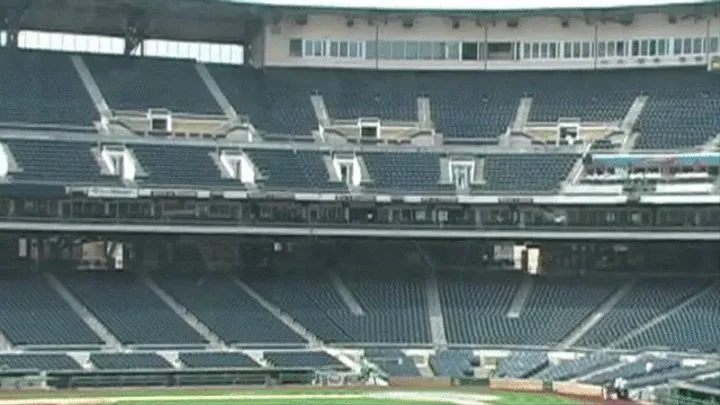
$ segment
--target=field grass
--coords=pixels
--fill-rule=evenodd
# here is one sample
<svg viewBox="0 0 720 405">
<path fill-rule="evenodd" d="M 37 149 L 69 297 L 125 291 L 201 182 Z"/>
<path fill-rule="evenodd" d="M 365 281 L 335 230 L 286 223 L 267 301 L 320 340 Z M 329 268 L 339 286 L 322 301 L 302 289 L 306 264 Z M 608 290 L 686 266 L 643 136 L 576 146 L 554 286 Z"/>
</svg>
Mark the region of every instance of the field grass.
<svg viewBox="0 0 720 405">
<path fill-rule="evenodd" d="M 125 405 L 454 405 L 581 405 L 579 401 L 546 394 L 501 392 L 475 388 L 470 389 L 466 388 L 442 390 L 367 388 L 333 389 L 314 388 L 300 389 L 279 388 L 281 389 L 186 389 L 96 390 L 31 392 L 0 392 L 0 405 L 89 405 L 102 404 Z"/>
</svg>

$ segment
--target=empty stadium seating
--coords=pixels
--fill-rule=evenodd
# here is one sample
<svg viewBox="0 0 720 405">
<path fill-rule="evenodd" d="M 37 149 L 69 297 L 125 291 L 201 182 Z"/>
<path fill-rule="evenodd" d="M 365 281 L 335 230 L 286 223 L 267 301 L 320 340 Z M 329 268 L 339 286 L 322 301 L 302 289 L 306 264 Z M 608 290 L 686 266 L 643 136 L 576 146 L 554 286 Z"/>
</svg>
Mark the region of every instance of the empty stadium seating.
<svg viewBox="0 0 720 405">
<path fill-rule="evenodd" d="M 720 376 L 715 377 L 701 380 L 694 382 L 695 383 L 702 386 L 711 388 L 716 389 L 720 389 Z"/>
<path fill-rule="evenodd" d="M 387 152 L 365 153 L 364 158 L 370 176 L 373 181 L 372 188 L 382 189 L 408 191 L 447 190 L 454 190 L 453 185 L 440 185 L 440 172 L 439 155 L 435 153 L 409 153 Z"/>
<path fill-rule="evenodd" d="M 456 350 L 438 350 L 435 355 L 431 356 L 429 360 L 429 365 L 435 375 L 445 377 L 462 377 L 474 374 L 473 373 L 473 369 L 470 362 L 473 355 L 471 350 Z"/>
<path fill-rule="evenodd" d="M 578 156 L 571 154 L 492 154 L 484 156 L 484 184 L 471 185 L 473 193 L 492 192 L 548 192 L 558 188 L 561 181 L 565 179 Z M 374 152 L 363 155 L 370 176 L 373 181 L 368 187 L 373 189 L 398 190 L 406 192 L 435 190 L 440 191 L 454 191 L 454 185 L 440 183 L 440 155 L 435 153 Z"/>
<path fill-rule="evenodd" d="M 720 94 L 715 76 L 697 68 L 527 72 L 410 72 L 321 69 L 267 68 L 263 70 L 225 66 L 208 66 L 209 71 L 227 98 L 240 114 L 247 114 L 256 127 L 269 132 L 307 136 L 318 126 L 309 96 L 314 93 L 323 95 L 329 114 L 334 118 L 378 117 L 387 120 L 415 121 L 417 117 L 417 96 L 430 97 L 431 116 L 438 130 L 450 138 L 495 138 L 506 130 L 513 120 L 521 97 L 532 97 L 529 121 L 555 122 L 559 117 L 572 117 L 593 122 L 617 122 L 623 119 L 634 99 L 642 93 L 649 98 L 636 126 L 641 134 L 635 146 L 641 149 L 685 148 L 704 144 L 720 133 L 720 118 L 714 113 L 720 106 Z M 98 115 L 68 55 L 50 52 L 2 50 L 3 68 L 0 83 L 0 92 L 6 95 L 0 103 L 0 122 L 79 125 L 89 127 Z M 191 61 L 117 56 L 83 55 L 83 59 L 111 109 L 127 109 L 144 111 L 150 108 L 166 108 L 174 112 L 223 114 L 220 108 Z"/>
<path fill-rule="evenodd" d="M 72 63 L 69 54 L 46 52 L 34 52 L 0 49 L 0 95 L 0 122 L 66 125 L 89 127 L 99 116 Z"/>
<path fill-rule="evenodd" d="M 12 343 L 16 345 L 91 345 L 104 343 L 85 324 L 82 320 L 61 298 L 41 276 L 37 274 L 0 272 L 0 332 Z"/>
<path fill-rule="evenodd" d="M 184 366 L 190 368 L 232 368 L 236 367 L 251 368 L 261 367 L 260 365 L 247 355 L 237 352 L 183 352 L 179 353 L 179 359 Z"/>
<path fill-rule="evenodd" d="M 70 357 L 64 354 L 0 354 L 0 371 L 7 372 L 26 370 L 44 370 L 48 371 L 71 370 L 81 370 L 81 366 L 74 360 Z"/>
<path fill-rule="evenodd" d="M 700 366 L 685 366 L 668 368 L 655 373 L 634 378 L 628 381 L 627 386 L 629 388 L 634 388 L 660 385 L 675 381 L 680 381 L 693 378 L 705 374 L 716 372 L 718 368 L 718 364 L 710 364 L 712 365 Z"/>
<path fill-rule="evenodd" d="M 138 110 L 143 112 L 151 108 L 165 108 L 177 113 L 222 114 L 222 111 L 194 67 L 195 61 L 117 56 L 85 55 L 84 59 L 87 66 L 111 109 L 118 110 Z"/>
<path fill-rule="evenodd" d="M 720 288 L 716 283 L 710 292 L 700 297 L 687 306 L 680 307 L 667 318 L 649 328 L 622 345 L 625 348 L 655 347 L 668 348 L 677 350 L 692 349 L 711 352 L 718 350 L 718 336 L 720 336 L 720 313 L 717 306 L 720 299 Z"/>
<path fill-rule="evenodd" d="M 578 156 L 569 154 L 502 154 L 498 155 L 487 155 L 485 159 L 485 175 L 486 185 L 482 187 L 473 187 L 483 189 L 497 191 L 549 192 L 558 188 L 561 182 L 569 173 Z"/>
<path fill-rule="evenodd" d="M 528 77 L 525 89 L 533 99 L 533 102 L 529 117 L 530 121 L 549 122 L 556 122 L 560 117 L 573 118 L 579 118 L 583 121 L 598 122 L 608 122 L 622 120 L 637 95 L 637 91 L 632 83 L 627 83 L 622 73 L 607 71 L 584 72 L 578 71 L 565 72 L 555 71 L 527 73 Z"/>
<path fill-rule="evenodd" d="M 264 178 L 263 183 L 269 187 L 284 190 L 291 189 L 340 189 L 345 188 L 344 183 L 330 183 L 330 177 L 320 152 L 312 151 L 284 149 L 247 149 L 246 152 Z"/>
<path fill-rule="evenodd" d="M 164 276 L 156 276 L 155 280 L 182 305 L 193 313 L 202 322 L 227 343 L 258 343 L 279 344 L 302 343 L 303 339 L 263 308 L 229 279 L 223 276 L 207 275 L 180 275 L 171 274 Z"/>
<path fill-rule="evenodd" d="M 307 367 L 323 369 L 331 369 L 342 370 L 348 368 L 335 358 L 324 352 L 314 351 L 265 351 L 263 356 L 270 365 L 277 367 Z"/>
<path fill-rule="evenodd" d="M 421 376 L 420 372 L 412 359 L 405 355 L 405 353 L 398 349 L 366 349 L 364 354 L 366 359 L 383 369 L 388 375 L 398 377 L 419 377 Z"/>
<path fill-rule="evenodd" d="M 578 283 L 575 279 L 557 278 L 537 278 L 522 312 L 518 318 L 511 318 L 506 316 L 521 281 L 517 276 L 500 274 L 502 275 L 469 275 L 455 278 L 449 277 L 440 280 L 440 291 L 448 340 L 454 343 L 475 344 L 503 344 L 536 345 L 557 343 L 569 333 L 614 291 L 617 286 L 615 282 L 599 279 Z"/>
<path fill-rule="evenodd" d="M 699 291 L 702 284 L 696 280 L 674 279 L 641 279 L 625 297 L 608 313 L 603 317 L 597 325 L 581 338 L 577 345 L 586 347 L 599 348 L 606 347 L 619 337 L 640 326 L 650 321 L 655 317 L 664 313 Z"/>
<path fill-rule="evenodd" d="M 550 364 L 532 377 L 553 380 L 568 380 L 579 377 L 610 366 L 617 363 L 619 359 L 617 355 L 600 352 L 596 352 L 568 361 L 562 361 L 556 364 Z"/>
<path fill-rule="evenodd" d="M 146 286 L 137 274 L 117 272 L 66 274 L 61 280 L 74 295 L 124 344 L 198 344 L 205 343 L 204 339 L 178 316 Z"/>
<path fill-rule="evenodd" d="M 647 377 L 651 375 L 666 372 L 680 367 L 680 360 L 672 358 L 660 358 L 652 356 L 644 356 L 636 360 L 622 365 L 622 366 L 597 374 L 583 381 L 596 384 L 604 384 L 612 381 L 616 378 L 623 378 L 629 380 L 641 377 Z M 648 372 L 648 363 L 652 363 L 652 368 Z"/>
<path fill-rule="evenodd" d="M 271 133 L 309 135 L 313 129 L 317 129 L 317 121 L 310 100 L 310 96 L 313 86 L 296 79 L 294 72 L 274 69 L 259 70 L 225 66 L 209 66 L 207 67 L 229 101 L 240 114 L 249 116 L 252 123 L 260 129 Z"/>
<path fill-rule="evenodd" d="M 655 81 L 648 83 L 649 98 L 638 123 L 641 134 L 635 146 L 640 149 L 663 149 L 686 148 L 705 144 L 713 138 L 720 135 L 720 118 L 717 113 L 720 108 L 720 88 L 717 75 L 707 73 L 697 69 L 676 69 L 658 72 L 652 75 Z"/>
<path fill-rule="evenodd" d="M 227 188 L 243 188 L 242 183 L 235 179 L 221 178 L 221 173 L 210 156 L 215 150 L 211 148 L 160 144 L 135 144 L 130 147 L 147 175 L 147 177 L 139 179 L 140 184 L 152 184 L 166 186 L 184 186 L 189 187 L 200 186 L 223 186 Z"/>
<path fill-rule="evenodd" d="M 523 90 L 510 75 L 499 73 L 484 74 L 459 72 L 424 72 L 417 75 L 420 88 L 419 92 L 429 97 L 431 102 L 431 116 L 438 130 L 449 138 L 495 138 L 506 131 L 514 119 Z"/>
<path fill-rule="evenodd" d="M 167 360 L 155 353 L 139 353 L 92 353 L 90 356 L 90 361 L 97 369 L 104 370 L 121 370 L 166 369 L 171 369 L 172 365 Z"/>
<path fill-rule="evenodd" d="M 496 372 L 499 377 L 514 378 L 525 378 L 530 376 L 538 371 L 548 363 L 548 357 L 546 352 L 537 351 L 533 352 L 519 351 L 521 352 L 513 352 L 507 357 L 500 360 L 497 367 Z"/>
<path fill-rule="evenodd" d="M 8 146 L 15 159 L 20 171 L 16 173 L 10 173 L 13 179 L 21 181 L 71 183 L 120 184 L 118 179 L 100 174 L 100 168 L 90 150 L 94 145 L 88 142 L 74 142 L 52 141 L 40 139 L 4 139 L 1 141 Z"/>
<path fill-rule="evenodd" d="M 429 326 L 423 284 L 421 280 L 412 280 L 416 275 L 408 275 L 404 277 L 398 273 L 388 275 L 372 274 L 368 271 L 355 274 L 343 274 L 344 281 L 363 309 L 363 315 L 353 314 L 342 300 L 325 274 L 320 273 L 296 275 L 288 274 L 276 275 L 271 278 L 250 277 L 249 282 L 252 287 L 291 315 L 321 338 L 329 342 L 373 342 L 396 343 L 422 343 L 429 342 Z"/>
</svg>

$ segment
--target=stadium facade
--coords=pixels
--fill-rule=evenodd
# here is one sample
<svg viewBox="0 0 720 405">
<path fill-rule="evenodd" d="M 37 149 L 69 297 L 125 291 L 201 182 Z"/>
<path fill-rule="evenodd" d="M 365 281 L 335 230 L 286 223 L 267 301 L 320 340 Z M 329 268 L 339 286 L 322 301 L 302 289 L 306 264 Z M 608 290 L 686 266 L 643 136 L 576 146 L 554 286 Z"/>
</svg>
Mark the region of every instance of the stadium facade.
<svg viewBox="0 0 720 405">
<path fill-rule="evenodd" d="M 587 10 L 429 12 L 330 9 L 180 1 L 168 8 L 133 2 L 78 1 L 58 11 L 52 1 L 7 4 L 0 56 L 0 285 L 0 383 L 11 387 L 286 383 L 309 382 L 344 384 L 377 368 L 381 377 L 482 377 L 583 381 L 598 386 L 623 377 L 633 389 L 663 386 L 682 379 L 684 391 L 698 385 L 717 386 L 720 315 L 717 310 L 720 226 L 720 22 L 717 3 Z M 244 66 L 198 62 L 180 57 L 208 58 L 242 44 Z M 147 43 L 162 40 L 178 51 L 175 58 L 145 57 Z M 48 38 L 47 50 L 27 50 L 29 32 Z M 105 36 L 108 49 L 77 44 L 88 39 L 74 34 Z"/>
</svg>

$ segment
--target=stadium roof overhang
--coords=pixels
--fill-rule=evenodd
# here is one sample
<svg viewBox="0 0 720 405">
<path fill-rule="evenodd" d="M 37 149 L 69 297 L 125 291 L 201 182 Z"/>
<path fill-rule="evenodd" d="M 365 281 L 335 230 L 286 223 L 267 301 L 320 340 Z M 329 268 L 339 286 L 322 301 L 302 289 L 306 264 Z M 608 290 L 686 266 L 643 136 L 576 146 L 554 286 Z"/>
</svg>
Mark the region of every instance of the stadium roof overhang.
<svg viewBox="0 0 720 405">
<path fill-rule="evenodd" d="M 144 32 L 144 37 L 191 41 L 205 41 L 225 43 L 245 43 L 255 36 L 262 26 L 264 8 L 250 5 L 242 5 L 211 0 L 5 0 L 0 3 L 0 21 L 5 21 L 7 28 L 61 32 L 70 32 L 82 34 L 125 37 L 129 27 L 136 27 Z"/>
<path fill-rule="evenodd" d="M 539 15 L 552 16 L 562 19 L 581 18 L 590 21 L 614 21 L 630 24 L 637 13 L 660 12 L 679 18 L 701 18 L 711 15 L 717 15 L 720 9 L 717 1 L 684 4 L 606 8 L 511 10 L 399 10 L 276 6 L 226 0 L 4 0 L 0 6 L 0 21 L 6 22 L 6 28 L 69 32 L 98 35 L 125 37 L 129 28 L 143 30 L 143 37 L 193 41 L 192 40 L 228 43 L 248 43 L 259 31 L 265 22 L 271 23 L 280 19 L 301 19 L 309 14 L 335 14 L 351 19 L 363 19 L 374 21 L 393 19 L 410 20 L 429 15 L 486 23 Z"/>
</svg>

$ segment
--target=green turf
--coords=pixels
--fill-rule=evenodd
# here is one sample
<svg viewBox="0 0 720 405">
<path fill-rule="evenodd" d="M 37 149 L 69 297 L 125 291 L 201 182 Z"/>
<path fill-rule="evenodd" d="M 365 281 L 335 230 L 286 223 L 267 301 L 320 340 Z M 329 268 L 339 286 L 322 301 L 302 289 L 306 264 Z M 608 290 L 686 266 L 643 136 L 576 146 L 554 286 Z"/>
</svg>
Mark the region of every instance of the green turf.
<svg viewBox="0 0 720 405">
<path fill-rule="evenodd" d="M 200 402 L 192 400 L 182 401 L 170 401 L 134 402 L 130 401 L 124 402 L 118 402 L 117 405 L 214 405 L 309 405 L 449 405 L 445 402 L 406 401 L 397 400 L 391 401 L 385 401 L 374 399 L 305 399 L 293 400 L 285 399 L 283 400 L 216 400 L 207 400 Z"/>
<path fill-rule="evenodd" d="M 473 387 L 459 387 L 444 389 L 399 389 L 379 387 L 326 389 L 325 388 L 229 389 L 201 389 L 197 388 L 185 389 L 107 389 L 91 390 L 26 392 L 20 391 L 0 391 L 0 399 L 61 398 L 118 398 L 120 405 L 281 405 L 448 405 L 448 402 L 439 402 L 435 400 L 416 401 L 403 399 L 357 398 L 318 398 L 276 399 L 270 398 L 275 395 L 346 395 L 388 391 L 422 391 L 472 393 L 491 395 L 498 399 L 486 402 L 490 405 L 582 405 L 579 401 L 556 396 L 550 394 L 495 391 Z M 211 396 L 254 395 L 267 397 L 265 398 L 236 400 L 218 399 L 192 399 L 193 396 Z M 163 400 L 143 401 L 121 401 L 125 398 L 140 397 L 187 397 L 187 399 L 167 401 Z"/>
</svg>

